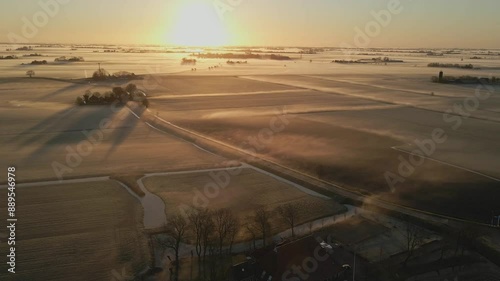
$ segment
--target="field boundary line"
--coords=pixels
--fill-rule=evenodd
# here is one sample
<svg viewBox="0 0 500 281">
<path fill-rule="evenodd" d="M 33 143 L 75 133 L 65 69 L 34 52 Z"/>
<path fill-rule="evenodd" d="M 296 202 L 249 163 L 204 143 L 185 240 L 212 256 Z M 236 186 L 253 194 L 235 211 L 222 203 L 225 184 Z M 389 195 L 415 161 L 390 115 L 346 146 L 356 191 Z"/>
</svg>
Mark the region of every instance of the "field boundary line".
<svg viewBox="0 0 500 281">
<path fill-rule="evenodd" d="M 64 184 L 79 183 L 94 182 L 111 180 L 109 176 L 103 176 L 101 177 L 92 177 L 84 178 L 86 177 L 81 178 L 64 180 L 48 181 L 33 182 L 25 183 L 20 183 L 16 184 L 16 187 L 39 187 L 51 185 L 59 185 Z M 0 189 L 7 189 L 9 185 L 0 185 Z"/>
<path fill-rule="evenodd" d="M 190 135 L 198 137 L 246 155 L 254 157 L 261 161 L 269 163 L 278 167 L 286 171 L 289 171 L 306 178 L 321 183 L 327 187 L 331 187 L 335 190 L 329 190 L 339 195 L 358 201 L 373 205 L 376 207 L 382 208 L 413 216 L 417 218 L 432 221 L 438 220 L 439 223 L 446 225 L 451 221 L 462 223 L 467 223 L 481 226 L 492 227 L 488 224 L 482 223 L 465 219 L 457 218 L 444 215 L 397 204 L 379 198 L 369 198 L 371 196 L 363 195 L 362 193 L 346 188 L 334 183 L 328 182 L 296 170 L 292 168 L 284 166 L 272 160 L 261 157 L 263 156 L 252 155 L 247 151 L 229 144 L 211 138 L 176 125 L 157 116 L 153 116 L 168 125 L 174 128 L 182 131 Z M 311 183 L 320 188 L 325 189 L 325 186 L 318 186 L 317 184 Z M 370 199 L 369 202 L 364 201 L 368 198 Z M 296 178 L 292 173 L 291 177 Z"/>
<path fill-rule="evenodd" d="M 339 92 L 332 89 L 327 88 L 323 87 L 305 86 L 296 86 L 282 82 L 273 82 L 271 81 L 258 79 L 258 77 L 252 76 L 240 76 L 240 78 L 263 82 L 267 82 L 272 83 L 279 85 L 295 87 L 324 93 L 326 94 L 346 96 L 377 102 L 387 104 L 405 106 L 416 109 L 423 110 L 436 113 L 444 114 L 446 113 L 455 116 L 464 117 L 454 112 L 447 112 L 436 109 L 433 109 L 407 103 L 390 101 L 378 98 L 365 96 L 360 94 L 351 94 Z M 467 118 L 476 120 L 487 121 L 496 123 L 500 123 L 500 118 L 489 118 L 474 116 L 472 115 Z M 303 75 L 294 75 L 297 76 L 308 77 Z"/>
<path fill-rule="evenodd" d="M 391 149 L 405 153 L 409 154 L 410 155 L 421 157 L 435 162 L 453 167 L 459 169 L 472 173 L 488 178 L 492 180 L 500 182 L 500 179 L 498 179 L 492 176 L 487 175 L 477 171 L 460 166 L 443 161 L 432 158 L 427 156 L 406 151 L 402 149 L 392 146 Z"/>
</svg>

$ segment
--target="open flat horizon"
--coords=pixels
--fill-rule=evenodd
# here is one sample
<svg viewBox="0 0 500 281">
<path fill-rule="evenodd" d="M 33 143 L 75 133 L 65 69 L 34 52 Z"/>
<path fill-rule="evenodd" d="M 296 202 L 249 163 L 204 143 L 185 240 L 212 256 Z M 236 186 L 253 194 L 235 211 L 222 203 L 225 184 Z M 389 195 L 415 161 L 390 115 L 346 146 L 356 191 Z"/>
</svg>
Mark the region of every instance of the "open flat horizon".
<svg viewBox="0 0 500 281">
<path fill-rule="evenodd" d="M 0 3 L 0 153 L 2 174 L 0 186 L 0 280 L 25 281 L 93 280 L 202 281 L 288 280 L 405 281 L 500 281 L 500 49 L 498 0 L 444 0 L 436 2 L 401 0 L 346 1 L 224 0 L 71 0 L 19 0 Z"/>
</svg>

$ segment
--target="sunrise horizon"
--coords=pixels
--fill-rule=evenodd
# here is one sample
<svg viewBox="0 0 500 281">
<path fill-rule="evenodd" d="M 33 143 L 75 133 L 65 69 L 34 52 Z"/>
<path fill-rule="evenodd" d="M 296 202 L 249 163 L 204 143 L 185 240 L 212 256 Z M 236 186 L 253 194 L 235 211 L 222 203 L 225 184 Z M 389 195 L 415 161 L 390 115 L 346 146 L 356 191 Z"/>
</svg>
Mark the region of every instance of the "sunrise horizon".
<svg viewBox="0 0 500 281">
<path fill-rule="evenodd" d="M 500 3 L 489 0 L 482 1 L 481 8 L 465 0 L 454 1 L 448 0 L 435 3 L 430 10 L 424 3 L 407 0 L 373 1 L 369 3 L 313 0 L 306 4 L 299 1 L 287 2 L 286 6 L 280 5 L 281 0 L 271 2 L 251 1 L 193 0 L 185 1 L 175 0 L 164 2 L 156 0 L 147 0 L 141 3 L 129 1 L 119 4 L 114 0 L 103 3 L 94 0 L 86 4 L 80 0 L 49 0 L 33 3 L 27 0 L 20 0 L 0 12 L 5 23 L 0 29 L 4 37 L 0 41 L 7 43 L 34 43 L 87 44 L 91 42 L 98 44 L 129 45 L 194 46 L 237 46 L 342 47 L 347 44 L 359 48 L 429 48 L 494 49 L 500 47 L 500 37 L 492 35 L 494 26 L 499 23 L 494 11 L 500 8 Z M 358 36 L 369 37 L 369 44 L 360 46 L 354 42 Z M 287 13 L 281 16 L 278 22 L 273 15 L 281 14 L 285 6 Z M 87 19 L 84 14 L 92 15 L 92 22 Z M 142 24 L 134 24 L 139 18 Z M 306 18 L 304 12 L 312 16 Z M 262 17 L 252 17 L 260 13 Z M 465 22 L 462 15 L 468 17 Z M 79 39 L 74 38 L 75 31 Z M 97 8 L 91 11 L 88 7 Z"/>
<path fill-rule="evenodd" d="M 0 179 L 0 257 L 0 280 L 45 281 L 256 281 L 500 281 L 500 0 L 0 0 L 0 153 L 3 175 Z"/>
</svg>

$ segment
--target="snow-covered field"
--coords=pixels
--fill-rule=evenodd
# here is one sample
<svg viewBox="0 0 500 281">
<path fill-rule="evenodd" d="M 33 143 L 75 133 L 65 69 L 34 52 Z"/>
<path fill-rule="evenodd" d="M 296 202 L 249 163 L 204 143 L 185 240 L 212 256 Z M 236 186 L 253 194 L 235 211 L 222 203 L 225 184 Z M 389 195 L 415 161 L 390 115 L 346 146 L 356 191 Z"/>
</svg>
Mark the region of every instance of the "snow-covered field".
<svg viewBox="0 0 500 281">
<path fill-rule="evenodd" d="M 337 49 L 310 55 L 296 53 L 283 53 L 295 59 L 290 61 L 248 60 L 247 64 L 227 65 L 225 59 L 199 59 L 196 65 L 181 65 L 181 58 L 190 57 L 191 50 L 169 50 L 175 53 L 126 53 L 119 49 L 114 53 L 104 53 L 102 48 L 41 47 L 28 51 L 4 51 L 9 46 L 0 46 L 0 56 L 16 54 L 20 59 L 0 61 L 0 108 L 2 121 L 1 156 L 9 164 L 18 164 L 23 179 L 57 178 L 53 162 L 68 165 L 63 176 L 68 177 L 190 169 L 219 166 L 225 159 L 213 155 L 177 138 L 158 132 L 123 108 L 116 112 L 106 107 L 76 107 L 73 100 L 87 90 L 109 90 L 112 86 L 125 85 L 124 81 L 97 83 L 79 80 L 92 75 L 100 63 L 108 72 L 126 71 L 145 76 L 142 80 L 132 81 L 150 95 L 151 111 L 166 120 L 226 142 L 248 148 L 249 138 L 259 138 L 259 133 L 268 128 L 276 114 L 290 116 L 289 123 L 269 140 L 258 144 L 257 153 L 317 177 L 415 207 L 487 222 L 492 209 L 498 207 L 500 168 L 500 109 L 499 86 L 483 87 L 477 92 L 477 85 L 435 84 L 430 81 L 442 69 L 446 75 L 461 76 L 500 77 L 500 56 L 498 50 L 461 50 L 459 54 L 432 56 L 412 50 L 360 50 L 350 57 Z M 402 161 L 409 161 L 417 143 L 431 139 L 435 130 L 445 131 L 446 140 L 438 144 L 422 163 L 402 173 L 399 169 Z M 68 155 L 87 139 L 85 132 L 99 129 L 101 120 L 112 120 L 110 127 L 103 130 L 104 140 L 72 167 Z M 336 64 L 332 60 L 368 59 L 385 56 L 405 62 L 370 64 Z M 473 64 L 476 69 L 434 68 L 426 67 L 431 62 L 459 64 Z M 61 56 L 85 58 L 85 62 L 55 63 L 54 59 Z M 393 187 L 393 194 L 387 181 L 386 172 L 402 177 Z M 48 65 L 23 65 L 35 60 L 48 60 Z M 35 70 L 35 80 L 25 76 L 26 70 Z M 21 57 L 30 53 L 40 53 L 45 57 Z M 223 54 L 230 50 L 209 50 Z"/>
<path fill-rule="evenodd" d="M 421 76 L 437 75 L 439 69 L 426 67 L 431 62 L 462 64 L 471 64 L 482 69 L 471 71 L 450 69 L 445 71 L 449 75 L 468 74 L 474 74 L 485 76 L 497 73 L 500 69 L 500 50 L 480 50 L 463 50 L 461 54 L 451 54 L 442 56 L 429 56 L 425 53 L 414 53 L 420 50 L 411 50 L 407 52 L 392 50 L 370 51 L 361 50 L 353 51 L 346 51 L 335 49 L 315 54 L 298 54 L 299 49 L 285 49 L 282 54 L 291 57 L 294 61 L 283 61 L 247 59 L 233 59 L 233 61 L 248 61 L 248 64 L 226 65 L 226 59 L 197 59 L 197 65 L 181 65 L 182 58 L 196 58 L 189 55 L 196 52 L 227 53 L 237 53 L 238 50 L 228 49 L 171 49 L 159 47 L 154 48 L 150 47 L 107 46 L 82 48 L 69 46 L 59 47 L 36 47 L 28 51 L 5 51 L 13 46 L 0 44 L 0 56 L 17 55 L 17 60 L 0 60 L 0 76 L 5 77 L 24 77 L 27 70 L 34 70 L 37 76 L 57 78 L 76 78 L 89 77 L 98 67 L 98 63 L 111 73 L 122 71 L 151 75 L 158 74 L 220 75 L 297 74 L 346 74 L 353 78 L 365 74 L 393 75 L 392 74 Z M 334 60 L 348 60 L 369 59 L 386 56 L 395 60 L 403 60 L 405 63 L 394 63 L 389 67 L 366 65 L 347 65 L 330 63 Z M 71 57 L 83 57 L 85 62 L 61 63 L 55 63 L 55 59 L 62 56 Z M 48 65 L 29 65 L 34 60 L 47 60 Z M 42 57 L 22 57 L 34 53 L 42 54 Z M 209 71 L 209 67 L 219 65 L 223 67 Z M 197 72 L 192 72 L 190 68 L 197 68 Z M 116 50 L 116 52 L 103 52 L 106 50 Z M 135 53 L 126 53 L 125 50 L 131 50 Z M 482 59 L 470 59 L 478 56 Z"/>
</svg>

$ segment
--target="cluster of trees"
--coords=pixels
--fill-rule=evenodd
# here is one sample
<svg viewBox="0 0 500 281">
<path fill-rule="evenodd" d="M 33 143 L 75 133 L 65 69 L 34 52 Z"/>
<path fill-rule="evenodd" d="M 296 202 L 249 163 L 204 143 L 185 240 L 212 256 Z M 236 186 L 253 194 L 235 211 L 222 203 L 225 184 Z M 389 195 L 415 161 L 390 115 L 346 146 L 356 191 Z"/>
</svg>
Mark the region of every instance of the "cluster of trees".
<svg viewBox="0 0 500 281">
<path fill-rule="evenodd" d="M 39 57 L 43 55 L 39 53 L 30 53 L 32 54 L 26 54 L 22 56 L 24 57 Z"/>
<path fill-rule="evenodd" d="M 496 77 L 486 78 L 471 76 L 461 76 L 457 77 L 453 76 L 433 76 L 431 79 L 432 82 L 437 83 L 447 83 L 468 84 L 500 84 L 500 77 Z"/>
<path fill-rule="evenodd" d="M 274 215 L 278 215 L 292 230 L 292 236 L 295 236 L 294 228 L 299 218 L 300 212 L 296 204 L 285 204 L 271 211 L 263 208 L 255 210 L 247 219 L 247 223 L 243 225 L 230 209 L 218 209 L 214 210 L 204 209 L 193 209 L 185 217 L 179 214 L 169 218 L 163 230 L 164 235 L 155 235 L 153 242 L 164 251 L 169 249 L 173 251 L 175 256 L 170 269 L 171 280 L 178 280 L 178 273 L 180 269 L 179 256 L 181 245 L 186 242 L 195 246 L 195 254 L 198 259 L 198 270 L 199 280 L 221 280 L 225 271 L 231 264 L 231 255 L 236 237 L 242 231 L 247 231 L 252 236 L 254 249 L 258 238 L 262 239 L 264 248 L 272 235 L 271 228 L 271 221 Z"/>
<path fill-rule="evenodd" d="M 444 54 L 442 53 L 435 53 L 437 52 L 429 51 L 431 52 L 427 52 L 427 56 L 444 56 Z"/>
<path fill-rule="evenodd" d="M 247 64 L 247 61 L 236 61 L 228 60 L 226 63 L 230 65 L 239 64 Z"/>
<path fill-rule="evenodd" d="M 377 58 L 372 58 L 372 61 L 377 62 L 389 63 L 400 62 L 404 62 L 403 60 L 399 60 L 391 59 L 388 57 L 375 57 Z"/>
<path fill-rule="evenodd" d="M 139 78 L 133 73 L 125 71 L 121 71 L 117 72 L 112 75 L 109 72 L 102 68 L 100 68 L 94 72 L 92 76 L 92 80 L 97 80 L 97 81 L 113 79 L 124 79 L 131 80 Z"/>
<path fill-rule="evenodd" d="M 127 80 L 137 79 L 137 76 L 133 73 L 126 71 L 120 71 L 113 73 L 112 77 L 120 79 L 129 79 Z"/>
<path fill-rule="evenodd" d="M 136 92 L 138 87 L 134 84 L 130 83 L 125 88 L 119 87 L 114 87 L 111 91 L 105 92 L 103 95 L 99 92 L 92 92 L 89 90 L 86 91 L 84 95 L 76 98 L 76 103 L 79 105 L 104 105 L 111 104 L 117 102 L 124 104 L 130 101 L 136 100 L 138 96 Z M 145 96 L 142 96 L 139 100 L 145 107 L 149 107 L 149 102 Z"/>
<path fill-rule="evenodd" d="M 365 64 L 368 62 L 364 62 L 359 60 L 333 60 L 332 63 L 349 64 Z"/>
<path fill-rule="evenodd" d="M 376 58 L 369 59 L 349 60 L 333 60 L 332 63 L 349 64 L 356 64 L 379 63 L 386 63 L 384 64 L 391 63 L 401 63 L 405 61 L 399 60 L 391 59 L 388 57 L 374 57 Z"/>
<path fill-rule="evenodd" d="M 447 260 L 453 260 L 458 257 L 463 258 L 466 251 L 469 250 L 474 250 L 477 242 L 477 237 L 480 237 L 480 233 L 478 229 L 469 226 L 465 226 L 455 230 L 457 230 L 457 232 L 450 236 L 446 236 L 441 240 L 440 251 L 440 255 L 437 261 L 445 261 L 446 252 L 448 252 Z M 401 266 L 406 267 L 411 259 L 418 256 L 416 253 L 418 248 L 426 243 L 425 241 L 428 235 L 425 229 L 421 226 L 416 225 L 408 216 L 402 214 L 399 218 L 403 225 L 401 229 L 404 239 L 404 247 L 406 251 L 405 257 Z"/>
<path fill-rule="evenodd" d="M 15 55 L 9 55 L 7 56 L 0 56 L 0 60 L 15 59 L 19 58 Z"/>
<path fill-rule="evenodd" d="M 100 68 L 94 72 L 92 78 L 94 80 L 105 80 L 111 78 L 111 75 L 105 69 L 101 68 Z"/>
<path fill-rule="evenodd" d="M 22 46 L 24 47 L 20 47 L 15 50 L 22 51 L 27 51 L 32 50 L 34 49 L 30 46 Z"/>
<path fill-rule="evenodd" d="M 290 56 L 286 56 L 278 54 L 264 55 L 249 53 L 242 54 L 226 53 L 203 53 L 205 54 L 200 53 L 195 55 L 200 58 L 222 59 L 261 59 L 282 60 L 291 60 Z"/>
<path fill-rule="evenodd" d="M 468 69 L 472 69 L 475 67 L 471 64 L 467 64 L 463 65 L 457 64 L 453 64 L 435 63 L 430 63 L 429 62 L 428 67 L 433 67 L 450 68 L 455 68 Z"/>
<path fill-rule="evenodd" d="M 38 65 L 47 64 L 47 61 L 46 60 L 42 60 L 38 61 L 39 60 L 35 60 L 30 63 L 33 65 Z"/>
<path fill-rule="evenodd" d="M 198 60 L 194 59 L 183 58 L 181 62 L 181 65 L 196 65 L 197 61 Z"/>
<path fill-rule="evenodd" d="M 322 52 L 325 50 L 321 49 L 315 49 L 312 48 L 308 49 L 304 49 L 299 52 L 301 54 L 317 54 L 317 52 Z"/>
<path fill-rule="evenodd" d="M 263 59 L 280 60 L 290 60 L 292 59 L 288 56 L 281 55 L 277 54 L 272 54 L 268 56 L 266 55 L 262 56 Z"/>
<path fill-rule="evenodd" d="M 55 59 L 54 61 L 57 62 L 81 62 L 85 61 L 83 57 L 74 57 L 66 58 L 65 56 L 61 56 L 61 57 Z"/>
</svg>

